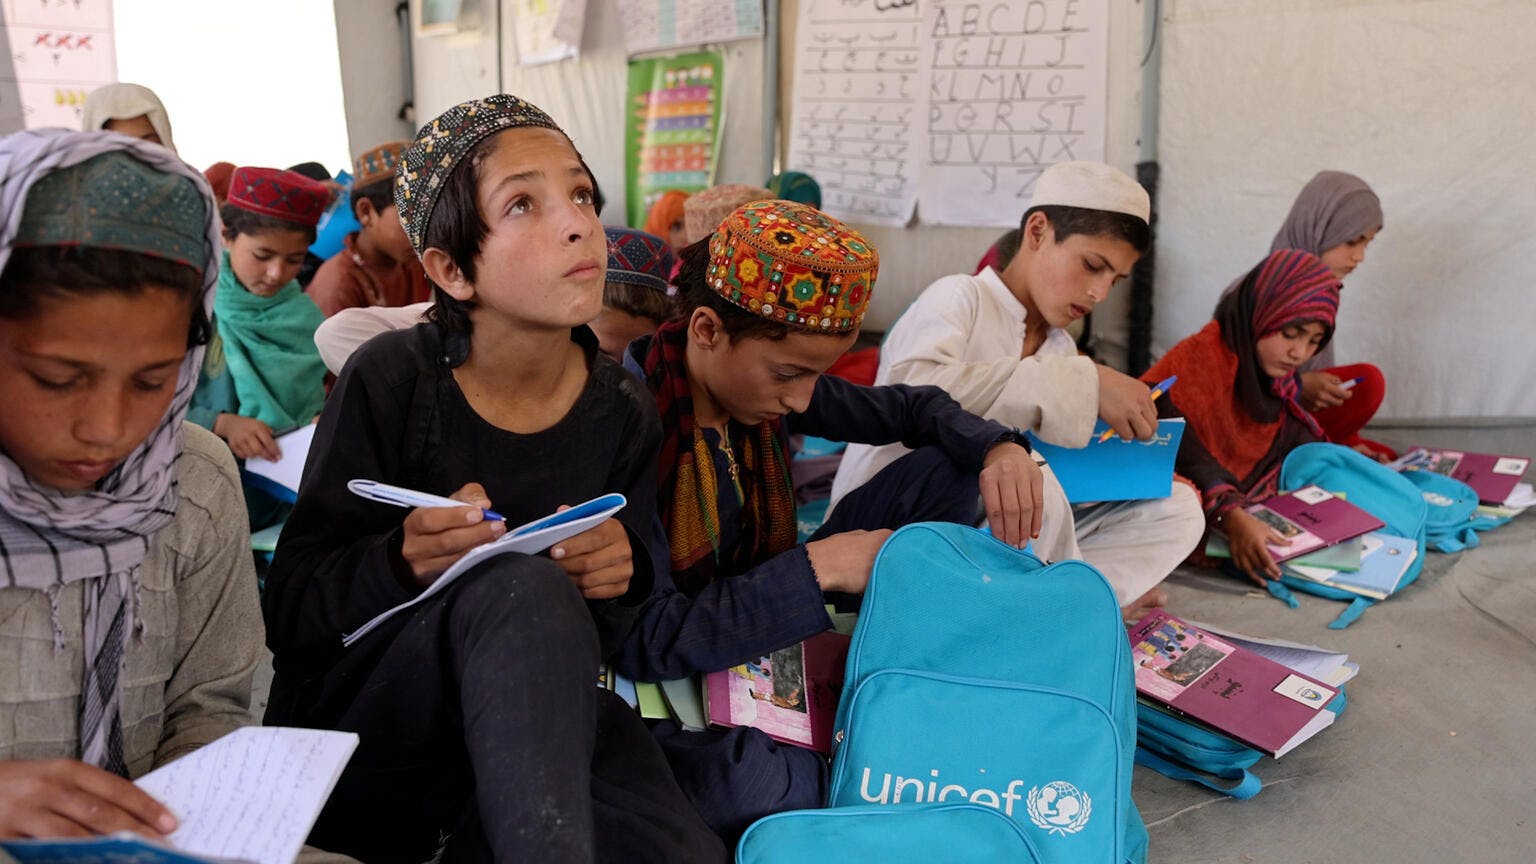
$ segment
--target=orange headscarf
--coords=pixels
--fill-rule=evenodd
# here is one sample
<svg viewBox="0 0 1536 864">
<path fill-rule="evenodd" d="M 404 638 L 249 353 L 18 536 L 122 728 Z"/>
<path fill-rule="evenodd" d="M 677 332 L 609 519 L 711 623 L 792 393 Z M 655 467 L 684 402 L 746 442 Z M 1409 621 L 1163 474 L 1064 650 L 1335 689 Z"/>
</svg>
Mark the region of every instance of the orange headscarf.
<svg viewBox="0 0 1536 864">
<path fill-rule="evenodd" d="M 666 192 L 652 204 L 642 228 L 645 232 L 661 238 L 670 242 L 672 225 L 683 218 L 684 213 L 683 206 L 685 200 L 689 197 L 688 193 L 678 190 L 671 190 Z"/>
</svg>

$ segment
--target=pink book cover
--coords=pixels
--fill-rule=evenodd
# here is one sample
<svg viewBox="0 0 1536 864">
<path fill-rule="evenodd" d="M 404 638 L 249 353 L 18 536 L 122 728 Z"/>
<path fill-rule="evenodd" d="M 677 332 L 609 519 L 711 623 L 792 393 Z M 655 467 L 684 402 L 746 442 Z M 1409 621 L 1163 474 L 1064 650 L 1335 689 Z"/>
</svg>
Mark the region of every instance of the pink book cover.
<svg viewBox="0 0 1536 864">
<path fill-rule="evenodd" d="M 829 631 L 795 645 L 706 676 L 705 689 L 707 721 L 715 726 L 752 726 L 778 740 L 827 753 L 831 751 L 832 729 L 844 678 L 849 636 Z"/>
<path fill-rule="evenodd" d="M 1428 462 L 1426 469 L 1463 481 L 1476 492 L 1481 504 L 1502 505 L 1510 496 L 1530 465 L 1530 458 L 1445 450 L 1427 450 L 1425 452 Z"/>
<path fill-rule="evenodd" d="M 1333 688 L 1250 651 L 1226 642 L 1164 612 L 1156 610 L 1128 629 L 1138 693 L 1276 757 L 1283 754 L 1326 725 L 1318 722 L 1318 714 L 1337 693 Z"/>
<path fill-rule="evenodd" d="M 1293 492 L 1275 496 L 1247 509 L 1250 513 L 1290 541 L 1288 546 L 1268 545 L 1275 562 L 1280 563 L 1316 550 L 1332 546 L 1384 527 L 1384 523 L 1366 511 L 1316 486 L 1308 486 Z"/>
</svg>

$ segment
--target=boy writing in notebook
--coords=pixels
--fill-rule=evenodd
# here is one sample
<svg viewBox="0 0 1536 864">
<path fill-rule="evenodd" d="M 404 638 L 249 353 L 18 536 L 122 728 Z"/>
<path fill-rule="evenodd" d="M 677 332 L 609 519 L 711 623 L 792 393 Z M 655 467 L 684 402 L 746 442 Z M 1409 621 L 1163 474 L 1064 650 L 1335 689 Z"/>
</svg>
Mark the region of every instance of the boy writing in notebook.
<svg viewBox="0 0 1536 864">
<path fill-rule="evenodd" d="M 1079 354 L 1065 327 L 1093 310 L 1150 246 L 1150 202 L 1144 190 L 1122 172 L 1100 163 L 1071 162 L 1053 165 L 1039 176 L 1031 204 L 1022 217 L 1019 250 L 1000 273 L 987 266 L 974 276 L 950 275 L 929 286 L 890 330 L 882 346 L 877 383 L 941 386 L 967 410 L 1035 432 L 1044 440 L 1066 447 L 1087 447 L 1094 424 L 1102 418 L 1123 439 L 1149 439 L 1157 430 L 1157 414 L 1147 385 Z M 1044 531 L 1034 550 L 1047 561 L 1078 557 L 1096 566 L 1113 586 L 1128 620 L 1165 601 L 1156 585 L 1186 557 L 1202 536 L 1203 521 L 1198 494 L 1177 481 L 1169 498 L 1069 507 L 1059 484 L 1047 468 Z M 833 487 L 833 513 L 849 492 L 907 452 L 902 445 L 854 445 L 846 452 Z"/>
</svg>

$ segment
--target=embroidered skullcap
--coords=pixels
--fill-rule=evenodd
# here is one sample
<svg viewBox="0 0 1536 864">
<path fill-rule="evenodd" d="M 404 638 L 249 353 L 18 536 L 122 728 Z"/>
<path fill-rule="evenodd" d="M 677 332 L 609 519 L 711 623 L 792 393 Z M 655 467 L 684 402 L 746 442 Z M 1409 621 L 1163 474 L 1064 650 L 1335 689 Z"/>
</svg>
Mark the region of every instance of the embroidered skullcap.
<svg viewBox="0 0 1536 864">
<path fill-rule="evenodd" d="M 375 147 L 357 156 L 354 165 L 352 188 L 357 189 L 386 180 L 394 180 L 402 154 L 411 142 L 407 141 L 392 141 Z"/>
<path fill-rule="evenodd" d="M 683 203 L 686 243 L 691 244 L 710 237 L 719 227 L 724 219 L 742 205 L 755 201 L 774 199 L 775 195 L 765 188 L 742 184 L 725 184 L 708 188 L 689 197 Z"/>
<path fill-rule="evenodd" d="M 706 276 L 710 288 L 728 301 L 748 311 L 802 330 L 844 334 L 858 329 L 867 310 L 878 270 L 879 254 L 858 232 L 809 205 L 768 199 L 744 205 L 727 216 L 709 242 L 710 261 Z"/>
<path fill-rule="evenodd" d="M 1054 205 L 1121 213 L 1149 222 L 1151 209 L 1148 193 L 1134 180 L 1118 169 L 1102 163 L 1082 161 L 1054 163 L 1037 177 L 1030 207 Z"/>
<path fill-rule="evenodd" d="M 775 198 L 808 204 L 819 209 L 822 205 L 822 193 L 818 182 L 808 174 L 797 171 L 788 171 L 774 175 L 766 185 Z"/>
<path fill-rule="evenodd" d="M 314 227 L 330 203 L 330 189 L 321 183 L 291 171 L 269 168 L 241 166 L 235 169 L 232 175 L 226 203 L 248 211 L 294 223 L 306 227 Z"/>
<path fill-rule="evenodd" d="M 425 234 L 434 208 L 451 173 L 465 155 L 487 137 L 510 128 L 540 127 L 563 133 L 559 126 L 542 110 L 518 97 L 506 94 L 497 94 L 456 105 L 422 127 L 416 138 L 402 154 L 394 188 L 397 209 L 413 247 L 419 254 L 424 251 Z"/>
<path fill-rule="evenodd" d="M 1271 253 L 1259 266 L 1254 276 L 1252 329 L 1255 338 L 1262 338 L 1289 325 L 1320 322 L 1329 334 L 1333 331 L 1339 303 L 1341 284 L 1328 267 L 1314 254 L 1298 250 L 1286 249 Z"/>
<path fill-rule="evenodd" d="M 209 262 L 208 207 L 204 194 L 189 178 L 153 168 L 129 152 L 116 149 L 44 175 L 28 189 L 13 245 L 17 247 L 44 246 L 82 246 L 139 253 L 186 265 L 202 273 Z"/>
<path fill-rule="evenodd" d="M 669 280 L 674 265 L 674 256 L 669 246 L 660 238 L 645 232 L 619 227 L 607 227 L 605 231 L 608 249 L 606 282 L 626 283 L 653 289 L 666 294 Z"/>
</svg>

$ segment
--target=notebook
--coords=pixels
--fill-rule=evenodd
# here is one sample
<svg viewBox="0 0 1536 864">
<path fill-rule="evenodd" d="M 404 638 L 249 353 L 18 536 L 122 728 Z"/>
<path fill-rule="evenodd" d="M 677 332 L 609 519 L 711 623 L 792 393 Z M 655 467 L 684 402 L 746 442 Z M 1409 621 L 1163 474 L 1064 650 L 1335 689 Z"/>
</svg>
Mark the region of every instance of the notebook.
<svg viewBox="0 0 1536 864">
<path fill-rule="evenodd" d="M 1205 724 L 1248 745 L 1280 758 L 1333 722 L 1334 714 L 1324 708 L 1337 694 L 1336 688 L 1203 630 L 1158 609 L 1128 629 L 1138 694 L 1156 704 Z"/>
<path fill-rule="evenodd" d="M 1415 448 L 1390 464 L 1397 470 L 1429 470 L 1464 482 L 1474 490 L 1483 504 L 1501 506 L 1509 504 L 1530 464 L 1530 458 L 1427 448 Z"/>
<path fill-rule="evenodd" d="M 1082 448 L 1066 448 L 1042 441 L 1031 433 L 1027 433 L 1033 449 L 1043 457 L 1061 484 L 1071 504 L 1104 501 L 1165 498 L 1171 495 L 1175 460 L 1186 424 L 1183 418 L 1160 420 L 1156 434 L 1147 441 L 1123 441 L 1118 436 L 1099 443 L 1098 438 L 1109 426 L 1102 421 L 1097 423 L 1087 445 Z"/>
<path fill-rule="evenodd" d="M 850 636 L 830 630 L 799 643 L 705 677 L 705 706 L 708 723 L 719 726 L 752 726 L 776 739 L 830 754 L 833 728 L 842 687 Z"/>
<path fill-rule="evenodd" d="M 1361 567 L 1363 555 L 1363 542 L 1356 538 L 1291 559 L 1290 564 L 1302 564 L 1318 568 L 1341 571 L 1357 570 Z M 1229 540 L 1220 533 L 1212 532 L 1208 538 L 1204 554 L 1213 558 L 1232 558 Z"/>
<path fill-rule="evenodd" d="M 251 864 L 292 864 L 359 741 L 354 733 L 279 727 L 244 727 L 139 778 L 135 784 L 166 806 L 181 823 L 163 844 L 130 833 L 73 840 L 2 841 L 0 847 L 20 864 L 185 864 L 218 861 Z"/>
<path fill-rule="evenodd" d="M 245 472 L 261 477 L 277 488 L 271 491 L 284 500 L 293 500 L 299 487 L 303 472 L 316 429 L 313 423 L 275 438 L 276 443 L 282 455 L 279 461 L 271 461 L 260 458 L 247 459 L 244 465 Z"/>
<path fill-rule="evenodd" d="M 381 613 L 351 633 L 344 636 L 343 645 L 349 647 L 391 617 L 443 590 L 464 573 L 488 558 L 507 553 L 539 554 L 561 541 L 597 526 L 621 510 L 627 502 L 623 494 L 612 493 L 589 500 L 566 510 L 532 521 L 509 531 L 498 539 L 481 545 L 469 551 L 416 597 Z"/>
<path fill-rule="evenodd" d="M 1299 558 L 1282 565 L 1285 571 L 1301 577 L 1375 599 L 1384 599 L 1395 591 L 1402 577 L 1417 558 L 1418 550 L 1416 541 L 1378 532 L 1369 532 L 1361 538 L 1364 553 L 1360 568 L 1354 572 L 1332 570 L 1303 564 Z"/>
<path fill-rule="evenodd" d="M 1285 546 L 1269 545 L 1268 549 L 1276 563 L 1285 562 L 1314 551 L 1332 546 L 1385 526 L 1383 522 L 1366 511 L 1315 485 L 1277 496 L 1247 508 L 1248 512 L 1290 541 Z"/>
</svg>

